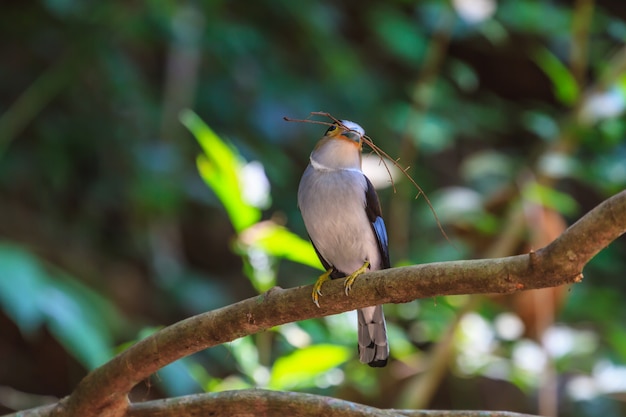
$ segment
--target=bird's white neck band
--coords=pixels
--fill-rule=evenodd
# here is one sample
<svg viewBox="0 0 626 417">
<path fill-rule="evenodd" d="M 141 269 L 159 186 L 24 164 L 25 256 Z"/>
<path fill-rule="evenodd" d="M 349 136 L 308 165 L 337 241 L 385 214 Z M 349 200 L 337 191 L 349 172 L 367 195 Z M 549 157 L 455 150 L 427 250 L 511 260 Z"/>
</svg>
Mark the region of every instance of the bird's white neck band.
<svg viewBox="0 0 626 417">
<path fill-rule="evenodd" d="M 312 167 L 316 170 L 323 171 L 347 171 L 362 172 L 361 170 L 354 168 L 332 168 L 325 165 L 319 162 L 312 158 L 310 158 L 310 162 Z"/>
</svg>

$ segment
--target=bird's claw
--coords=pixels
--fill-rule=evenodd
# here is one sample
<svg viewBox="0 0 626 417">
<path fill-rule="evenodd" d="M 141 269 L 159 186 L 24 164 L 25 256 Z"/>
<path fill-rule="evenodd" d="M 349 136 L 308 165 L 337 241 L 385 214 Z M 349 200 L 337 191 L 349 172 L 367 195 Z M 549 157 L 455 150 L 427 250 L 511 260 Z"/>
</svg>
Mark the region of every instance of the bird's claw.
<svg viewBox="0 0 626 417">
<path fill-rule="evenodd" d="M 319 296 L 323 295 L 322 294 L 320 290 L 321 286 L 320 284 L 320 289 L 319 287 L 318 289 L 316 284 L 312 293 L 312 298 L 315 305 L 319 308 L 320 308 L 319 300 Z"/>
<path fill-rule="evenodd" d="M 329 280 L 330 280 L 330 275 L 332 271 L 332 268 L 331 268 L 321 275 L 315 283 L 313 287 L 312 296 L 313 303 L 319 308 L 320 308 L 319 300 L 319 296 L 323 295 L 322 294 L 321 289 L 323 283 Z"/>
<path fill-rule="evenodd" d="M 331 268 L 328 270 L 318 278 L 313 287 L 312 294 L 312 300 L 315 305 L 320 309 L 319 298 L 322 294 L 321 290 L 323 283 L 330 280 L 330 275 L 334 269 Z M 366 272 L 370 265 L 370 261 L 365 261 L 362 266 L 346 278 L 344 285 L 346 297 L 351 290 L 352 286 L 355 281 L 357 277 Z"/>
<path fill-rule="evenodd" d="M 358 276 L 359 276 L 365 272 L 366 272 L 370 265 L 370 262 L 366 260 L 363 265 L 349 276 L 346 279 L 344 284 L 345 292 L 346 296 L 348 296 L 353 284 Z"/>
</svg>

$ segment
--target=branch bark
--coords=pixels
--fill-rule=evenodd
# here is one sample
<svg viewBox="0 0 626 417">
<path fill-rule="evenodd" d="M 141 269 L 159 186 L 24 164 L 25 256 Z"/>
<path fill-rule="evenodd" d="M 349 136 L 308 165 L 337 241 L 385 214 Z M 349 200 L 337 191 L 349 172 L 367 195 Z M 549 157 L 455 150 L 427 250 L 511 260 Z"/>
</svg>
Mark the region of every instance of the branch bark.
<svg viewBox="0 0 626 417">
<path fill-rule="evenodd" d="M 187 355 L 286 323 L 330 315 L 383 303 L 404 303 L 415 299 L 444 295 L 494 293 L 508 293 L 580 282 L 584 265 L 611 242 L 626 232 L 626 190 L 599 204 L 548 246 L 528 254 L 502 258 L 445 262 L 410 266 L 367 273 L 359 277 L 349 296 L 345 297 L 342 280 L 335 280 L 325 284 L 319 308 L 311 302 L 311 286 L 284 289 L 276 287 L 263 294 L 226 307 L 189 318 L 168 327 L 137 343 L 85 377 L 70 396 L 63 399 L 55 407 L 46 407 L 44 414 L 25 412 L 19 415 L 76 416 L 125 416 L 129 410 L 127 395 L 134 386 L 164 366 Z"/>
<path fill-rule="evenodd" d="M 221 416 L 254 416 L 258 417 L 283 416 L 312 417 L 324 416 L 335 417 L 485 417 L 485 411 L 408 410 L 380 409 L 330 397 L 301 393 L 278 392 L 274 391 L 257 389 L 252 389 L 206 394 L 201 394 L 169 399 L 145 402 L 132 405 L 127 417 L 190 417 L 202 415 Z M 534 417 L 529 415 L 516 413 L 495 411 L 488 414 L 489 417 Z"/>
</svg>

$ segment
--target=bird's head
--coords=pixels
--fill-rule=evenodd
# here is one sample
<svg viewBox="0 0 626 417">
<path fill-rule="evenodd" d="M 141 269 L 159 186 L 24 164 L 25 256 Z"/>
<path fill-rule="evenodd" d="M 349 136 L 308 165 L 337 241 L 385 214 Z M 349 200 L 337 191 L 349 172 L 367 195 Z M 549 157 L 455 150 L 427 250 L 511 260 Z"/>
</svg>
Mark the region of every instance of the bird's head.
<svg viewBox="0 0 626 417">
<path fill-rule="evenodd" d="M 361 161 L 362 139 L 365 134 L 364 129 L 359 125 L 353 122 L 346 120 L 341 120 L 340 123 L 335 123 L 328 128 L 324 136 L 318 143 L 311 154 L 311 161 L 315 164 L 327 169 L 361 169 Z"/>
</svg>

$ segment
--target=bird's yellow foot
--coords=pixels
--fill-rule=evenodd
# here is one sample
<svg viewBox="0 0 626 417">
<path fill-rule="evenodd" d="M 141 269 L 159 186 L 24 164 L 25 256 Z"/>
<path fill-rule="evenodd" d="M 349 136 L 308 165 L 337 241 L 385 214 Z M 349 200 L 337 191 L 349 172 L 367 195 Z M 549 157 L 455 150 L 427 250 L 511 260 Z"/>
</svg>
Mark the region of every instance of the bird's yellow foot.
<svg viewBox="0 0 626 417">
<path fill-rule="evenodd" d="M 321 290 L 322 284 L 325 282 L 331 280 L 330 275 L 333 270 L 334 269 L 330 268 L 323 274 L 319 277 L 313 287 L 312 296 L 313 302 L 317 305 L 318 309 L 320 307 L 319 302 L 318 300 L 320 295 L 322 295 Z"/>
<path fill-rule="evenodd" d="M 364 273 L 369 268 L 370 264 L 370 262 L 366 260 L 363 265 L 349 276 L 346 279 L 344 284 L 345 290 L 345 294 L 348 295 L 350 291 L 353 284 L 357 277 Z"/>
</svg>

